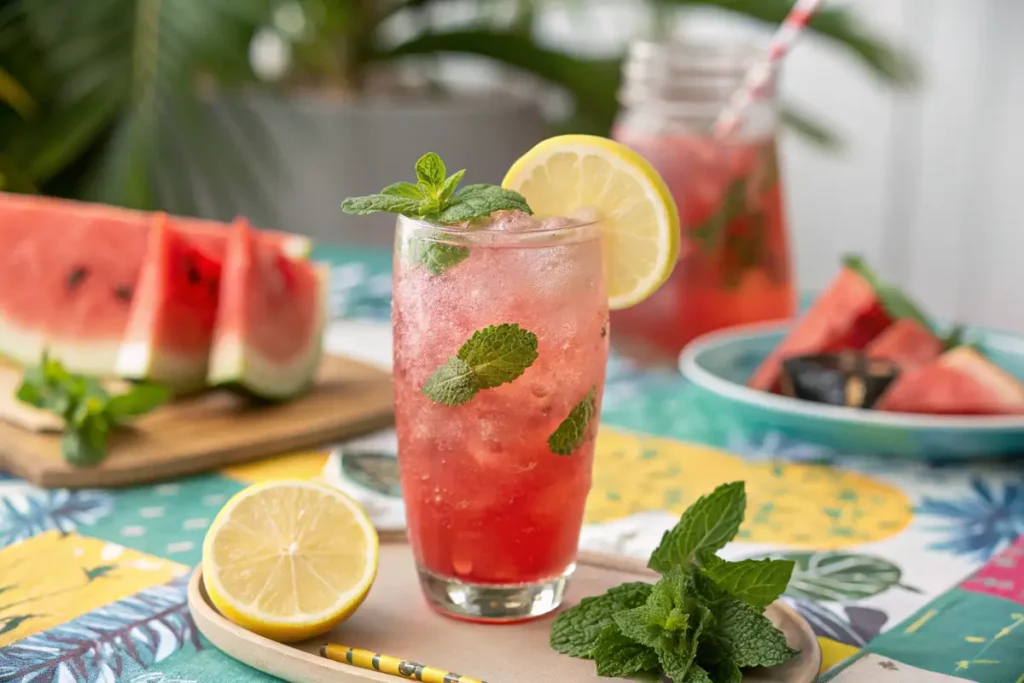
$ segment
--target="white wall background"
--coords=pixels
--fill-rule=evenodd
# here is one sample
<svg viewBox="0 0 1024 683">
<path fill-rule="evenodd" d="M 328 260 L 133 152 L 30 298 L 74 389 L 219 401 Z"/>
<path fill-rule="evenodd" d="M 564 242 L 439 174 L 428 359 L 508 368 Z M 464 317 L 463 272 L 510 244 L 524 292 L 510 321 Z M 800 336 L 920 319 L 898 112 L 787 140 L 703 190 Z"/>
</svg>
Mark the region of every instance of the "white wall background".
<svg viewBox="0 0 1024 683">
<path fill-rule="evenodd" d="M 799 280 L 803 287 L 820 288 L 833 276 L 843 253 L 860 252 L 939 317 L 1024 331 L 1024 215 L 1019 205 L 1024 199 L 1024 2 L 1018 0 L 833 0 L 851 8 L 861 20 L 906 47 L 916 56 L 924 81 L 914 94 L 900 94 L 881 84 L 850 56 L 816 38 L 802 40 L 786 64 L 782 95 L 823 120 L 842 135 L 844 147 L 836 153 L 824 152 L 787 133 L 783 150 Z M 570 39 L 586 51 L 617 46 L 646 24 L 623 2 L 591 0 L 584 11 L 553 12 L 545 21 L 552 41 Z M 724 25 L 719 15 L 704 13 L 686 19 L 690 26 L 729 31 L 744 31 L 732 15 Z"/>
</svg>

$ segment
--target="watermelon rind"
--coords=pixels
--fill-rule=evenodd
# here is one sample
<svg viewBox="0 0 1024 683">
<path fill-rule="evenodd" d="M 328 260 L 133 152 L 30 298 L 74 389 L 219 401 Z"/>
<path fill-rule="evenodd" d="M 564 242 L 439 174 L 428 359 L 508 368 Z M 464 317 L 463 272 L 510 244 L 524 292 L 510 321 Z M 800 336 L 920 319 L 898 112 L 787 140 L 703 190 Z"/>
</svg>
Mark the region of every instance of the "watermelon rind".
<svg viewBox="0 0 1024 683">
<path fill-rule="evenodd" d="M 207 380 L 208 384 L 242 391 L 265 400 L 278 401 L 289 399 L 308 390 L 313 384 L 321 360 L 329 290 L 329 269 L 326 264 L 316 264 L 314 268 L 319 282 L 316 324 L 311 332 L 307 347 L 290 362 L 283 365 L 265 358 L 255 346 L 248 344 L 239 336 L 233 336 L 217 338 L 212 349 Z"/>
</svg>

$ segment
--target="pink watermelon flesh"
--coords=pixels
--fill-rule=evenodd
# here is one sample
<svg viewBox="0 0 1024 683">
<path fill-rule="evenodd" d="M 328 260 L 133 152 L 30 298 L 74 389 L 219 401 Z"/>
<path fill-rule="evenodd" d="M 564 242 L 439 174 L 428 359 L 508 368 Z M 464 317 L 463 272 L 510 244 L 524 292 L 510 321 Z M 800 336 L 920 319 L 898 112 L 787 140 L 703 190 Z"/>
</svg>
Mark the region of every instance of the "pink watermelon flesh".
<svg viewBox="0 0 1024 683">
<path fill-rule="evenodd" d="M 182 349 L 185 339 L 202 337 L 174 332 L 173 324 L 145 333 L 141 328 L 148 316 L 132 311 L 142 266 L 148 257 L 151 228 L 156 221 L 156 214 L 61 199 L 0 193 L 0 264 L 11 285 L 0 292 L 0 354 L 24 364 L 36 363 L 46 348 L 72 372 L 101 376 L 114 374 L 130 316 L 133 320 L 133 344 L 147 338 L 153 349 L 146 355 L 156 367 L 170 368 L 183 356 L 208 354 L 210 330 L 206 330 L 206 346 Z M 166 216 L 167 228 L 190 246 L 173 252 L 193 254 L 195 263 L 203 264 L 204 276 L 217 281 L 230 232 L 224 224 L 198 219 Z M 308 238 L 259 230 L 257 241 L 278 246 L 295 256 L 308 249 Z M 162 362 L 160 356 L 166 346 L 174 357 Z M 209 312 L 210 303 L 206 301 L 199 309 Z M 136 366 L 130 376 L 140 376 Z M 208 298 L 216 302 L 216 292 Z M 171 290 L 158 288 L 165 295 Z"/>
<path fill-rule="evenodd" d="M 135 379 L 143 378 L 165 384 L 180 392 L 201 388 L 205 383 L 207 364 L 217 306 L 221 264 L 212 259 L 169 223 L 166 216 L 158 215 L 149 233 L 147 256 L 141 270 L 115 368 L 119 376 Z"/>
<path fill-rule="evenodd" d="M 315 264 L 288 258 L 279 247 L 259 241 L 245 220 L 237 220 L 224 262 L 221 280 L 220 297 L 208 380 L 210 384 L 228 383 L 238 385 L 259 396 L 270 399 L 287 398 L 307 388 L 313 381 L 320 360 L 326 298 L 326 271 Z"/>
<path fill-rule="evenodd" d="M 953 415 L 1024 415 L 1024 384 L 969 347 L 958 347 L 947 352 L 931 363 L 909 371 L 898 377 L 876 405 L 876 409 L 894 412 Z"/>
<path fill-rule="evenodd" d="M 886 360 L 897 364 L 903 372 L 933 362 L 943 351 L 942 342 L 929 330 L 911 318 L 901 318 L 892 324 L 865 348 L 865 354 L 870 358 Z"/>
</svg>

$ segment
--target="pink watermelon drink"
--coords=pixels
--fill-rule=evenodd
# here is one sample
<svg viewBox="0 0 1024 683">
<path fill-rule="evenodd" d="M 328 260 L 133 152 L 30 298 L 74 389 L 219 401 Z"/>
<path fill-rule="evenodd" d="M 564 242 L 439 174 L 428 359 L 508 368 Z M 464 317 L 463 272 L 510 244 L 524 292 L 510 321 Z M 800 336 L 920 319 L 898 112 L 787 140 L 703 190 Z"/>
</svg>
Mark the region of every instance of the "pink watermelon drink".
<svg viewBox="0 0 1024 683">
<path fill-rule="evenodd" d="M 696 135 L 650 135 L 623 126 L 616 129 L 616 139 L 627 144 L 645 156 L 666 180 L 679 209 L 683 238 L 680 261 L 670 280 L 655 294 L 637 306 L 613 314 L 617 340 L 639 342 L 673 358 L 692 339 L 707 332 L 734 325 L 788 318 L 794 316 L 796 299 L 790 269 L 787 233 L 774 139 L 731 144 Z"/>
<path fill-rule="evenodd" d="M 593 442 L 590 438 L 570 457 L 553 453 L 548 440 L 576 405 L 589 398 L 594 411 L 603 386 L 608 345 L 607 308 L 599 233 L 593 226 L 535 221 L 522 214 L 471 232 L 443 230 L 401 218 L 399 222 L 393 309 L 395 398 L 401 472 L 411 541 L 421 568 L 429 577 L 478 584 L 531 584 L 559 578 L 573 565 L 591 476 Z M 480 392 L 467 403 L 452 407 L 435 401 L 422 390 L 432 375 L 478 331 L 513 322 L 523 331 L 522 345 L 535 350 L 536 359 L 517 380 Z M 436 249 L 470 249 L 468 258 L 438 275 L 417 261 L 414 253 L 425 246 Z"/>
<path fill-rule="evenodd" d="M 374 196 L 347 200 L 342 208 L 351 213 L 387 211 L 403 214 L 397 221 L 393 298 L 395 410 L 401 480 L 409 533 L 425 595 L 431 606 L 449 616 L 475 621 L 512 621 L 539 616 L 557 607 L 574 564 L 590 481 L 594 444 L 608 349 L 608 310 L 600 226 L 582 221 L 534 218 L 520 194 L 492 186 L 470 185 L 452 196 L 461 172 L 447 179 L 437 155 L 427 155 L 416 165 L 420 184 L 399 183 Z"/>
</svg>

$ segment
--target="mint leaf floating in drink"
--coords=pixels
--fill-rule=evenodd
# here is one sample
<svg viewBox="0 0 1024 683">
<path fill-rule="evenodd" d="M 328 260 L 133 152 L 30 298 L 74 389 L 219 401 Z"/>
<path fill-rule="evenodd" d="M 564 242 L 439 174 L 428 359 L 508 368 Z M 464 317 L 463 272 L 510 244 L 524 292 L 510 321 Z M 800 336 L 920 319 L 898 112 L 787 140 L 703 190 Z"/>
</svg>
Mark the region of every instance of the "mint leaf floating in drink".
<svg viewBox="0 0 1024 683">
<path fill-rule="evenodd" d="M 108 438 L 112 429 L 156 408 L 166 401 L 169 394 L 165 387 L 148 383 L 140 383 L 132 386 L 124 393 L 112 396 L 97 379 L 68 373 L 60 362 L 44 354 L 39 366 L 26 369 L 22 382 L 16 393 L 17 400 L 39 409 L 55 413 L 65 421 L 65 427 L 61 442 L 63 456 L 68 462 L 80 466 L 94 466 L 106 457 Z"/>
<path fill-rule="evenodd" d="M 556 455 L 569 456 L 586 441 L 588 427 L 596 412 L 596 387 L 592 386 L 588 393 L 570 412 L 551 435 L 548 440 L 549 449 Z"/>
<path fill-rule="evenodd" d="M 417 183 L 397 182 L 372 195 L 348 198 L 342 204 L 342 211 L 355 215 L 367 215 L 375 213 L 393 213 L 441 225 L 454 225 L 489 215 L 495 211 L 515 209 L 532 214 L 530 207 L 521 194 L 494 185 L 476 184 L 457 189 L 465 173 L 465 168 L 446 178 L 446 166 L 438 155 L 432 152 L 424 155 L 417 161 L 415 168 Z M 421 239 L 422 245 L 410 249 L 413 258 L 424 265 L 432 275 L 438 275 L 469 257 L 469 248 Z"/>
<path fill-rule="evenodd" d="M 422 392 L 435 402 L 452 407 L 471 401 L 480 389 L 480 383 L 471 366 L 457 356 L 451 356 L 447 362 L 432 373 L 422 388 Z"/>
<path fill-rule="evenodd" d="M 661 574 L 676 566 L 687 566 L 697 553 L 713 553 L 722 548 L 737 534 L 745 512 L 746 499 L 743 481 L 721 485 L 712 493 L 699 499 L 684 512 L 676 526 L 664 534 L 660 543 L 651 556 L 648 566 Z"/>
<path fill-rule="evenodd" d="M 793 570 L 792 562 L 762 561 L 727 562 L 713 554 L 731 540 L 738 531 L 747 504 L 743 482 L 735 482 L 721 486 L 685 510 L 677 526 L 665 534 L 648 565 L 663 574 L 658 582 L 644 590 L 644 584 L 631 583 L 615 588 L 598 597 L 587 598 L 557 617 L 552 627 L 550 641 L 554 650 L 579 658 L 594 659 L 599 676 L 662 676 L 678 683 L 740 683 L 743 668 L 779 665 L 797 654 L 787 645 L 785 637 L 761 611 L 784 591 Z"/>
<path fill-rule="evenodd" d="M 470 401 L 479 390 L 493 388 L 517 379 L 537 359 L 537 336 L 515 324 L 501 324 L 476 331 L 460 348 L 455 356 L 451 357 L 430 376 L 421 391 L 435 402 L 450 406 L 455 406 Z"/>
</svg>

